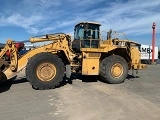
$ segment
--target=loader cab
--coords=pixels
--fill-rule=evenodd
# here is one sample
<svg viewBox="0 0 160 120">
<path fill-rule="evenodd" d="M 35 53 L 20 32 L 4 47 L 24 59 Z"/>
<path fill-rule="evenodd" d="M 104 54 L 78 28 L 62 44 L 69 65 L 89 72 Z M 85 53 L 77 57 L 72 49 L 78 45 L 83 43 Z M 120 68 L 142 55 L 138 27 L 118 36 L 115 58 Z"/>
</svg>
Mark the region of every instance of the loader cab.
<svg viewBox="0 0 160 120">
<path fill-rule="evenodd" d="M 102 26 L 98 23 L 90 22 L 80 22 L 82 23 L 78 23 L 75 27 L 74 32 L 74 39 L 72 43 L 72 49 L 76 51 L 80 51 L 81 48 L 97 48 L 99 47 L 100 35 L 100 26 Z"/>
</svg>

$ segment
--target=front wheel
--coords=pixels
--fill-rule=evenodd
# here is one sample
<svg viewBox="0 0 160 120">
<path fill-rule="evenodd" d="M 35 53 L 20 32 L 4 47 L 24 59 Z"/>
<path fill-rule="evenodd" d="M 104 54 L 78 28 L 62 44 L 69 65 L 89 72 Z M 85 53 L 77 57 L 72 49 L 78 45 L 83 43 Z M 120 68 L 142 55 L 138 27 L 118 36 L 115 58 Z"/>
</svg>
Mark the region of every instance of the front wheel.
<svg viewBox="0 0 160 120">
<path fill-rule="evenodd" d="M 125 59 L 122 57 L 118 55 L 113 55 L 108 57 L 105 58 L 105 60 L 104 58 L 100 64 L 100 76 L 104 81 L 109 83 L 116 84 L 124 82 L 128 74 L 128 65 Z"/>
<path fill-rule="evenodd" d="M 62 80 L 63 80 L 65 69 L 64 65 L 62 61 L 57 55 L 53 55 L 52 53 L 39 53 L 31 58 L 28 62 L 27 66 L 26 67 L 26 75 L 27 79 L 32 86 L 37 89 L 50 89 L 54 88 L 59 85 Z"/>
</svg>

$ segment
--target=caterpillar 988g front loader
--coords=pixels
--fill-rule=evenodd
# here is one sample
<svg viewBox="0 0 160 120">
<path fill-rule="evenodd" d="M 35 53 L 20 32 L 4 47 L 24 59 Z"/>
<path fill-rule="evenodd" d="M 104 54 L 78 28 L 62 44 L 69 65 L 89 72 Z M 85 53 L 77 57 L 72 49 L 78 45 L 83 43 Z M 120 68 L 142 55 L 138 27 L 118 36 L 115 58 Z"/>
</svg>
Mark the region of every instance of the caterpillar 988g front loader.
<svg viewBox="0 0 160 120">
<path fill-rule="evenodd" d="M 126 40 L 119 39 L 117 36 L 118 33 L 110 31 L 107 34 L 107 40 L 103 41 L 100 38 L 100 24 L 93 22 L 81 22 L 76 25 L 74 31 L 74 39 L 71 43 L 71 38 L 69 35 L 62 33 L 50 34 L 42 35 L 44 36 L 31 37 L 29 41 L 32 43 L 41 42 L 52 41 L 49 44 L 41 46 L 29 51 L 25 54 L 21 56 L 18 55 L 15 45 L 14 41 L 8 40 L 5 47 L 1 50 L 0 55 L 0 81 L 5 81 L 15 76 L 21 70 L 25 69 L 26 77 L 30 84 L 36 88 L 41 89 L 48 89 L 55 88 L 62 81 L 65 76 L 69 78 L 72 72 L 79 72 L 83 75 L 94 75 L 99 76 L 105 81 L 109 83 L 122 83 L 126 78 L 128 74 L 128 70 L 140 70 L 146 67 L 146 65 L 140 63 L 140 54 L 139 47 L 140 49 L 140 44 L 126 39 Z M 8 63 L 2 59 L 3 56 L 8 49 L 11 53 L 10 58 L 10 63 Z"/>
</svg>

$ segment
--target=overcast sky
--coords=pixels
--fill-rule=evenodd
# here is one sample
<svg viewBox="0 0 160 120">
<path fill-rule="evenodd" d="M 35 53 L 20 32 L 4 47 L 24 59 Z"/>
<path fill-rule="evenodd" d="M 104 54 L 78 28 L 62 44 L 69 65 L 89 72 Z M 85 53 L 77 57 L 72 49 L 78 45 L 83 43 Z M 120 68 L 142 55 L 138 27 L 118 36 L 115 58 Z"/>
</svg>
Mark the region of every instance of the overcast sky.
<svg viewBox="0 0 160 120">
<path fill-rule="evenodd" d="M 160 47 L 160 26 L 159 28 L 160 22 L 160 0 L 0 0 L 0 41 L 5 42 L 9 38 L 16 40 L 25 40 L 32 36 L 44 34 L 48 33 L 61 32 L 68 33 L 73 35 L 73 30 L 75 24 L 81 21 L 91 21 L 98 22 L 102 24 L 101 29 L 103 31 L 107 31 L 111 29 L 121 32 L 125 32 L 128 38 L 129 39 L 133 40 L 142 44 L 151 44 L 152 32 L 152 23 L 156 22 L 157 26 L 156 27 L 156 44 Z"/>
</svg>

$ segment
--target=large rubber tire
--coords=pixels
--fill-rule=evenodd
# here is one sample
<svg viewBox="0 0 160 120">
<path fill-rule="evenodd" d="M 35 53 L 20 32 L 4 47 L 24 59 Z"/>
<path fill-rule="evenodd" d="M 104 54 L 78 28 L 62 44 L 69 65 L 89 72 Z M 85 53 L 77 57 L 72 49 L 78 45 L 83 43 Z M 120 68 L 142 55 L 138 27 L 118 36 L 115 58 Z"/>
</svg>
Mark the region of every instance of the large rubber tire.
<svg viewBox="0 0 160 120">
<path fill-rule="evenodd" d="M 33 87 L 34 88 L 42 90 L 48 89 L 52 89 L 59 85 L 61 81 L 62 81 L 65 74 L 65 69 L 64 65 L 62 61 L 57 55 L 53 55 L 52 53 L 41 53 L 37 54 L 31 58 L 29 60 L 26 67 L 26 77 L 29 82 Z M 54 65 L 54 67 L 56 71 L 56 72 L 53 78 L 53 80 L 51 76 L 51 80 L 47 81 L 44 81 L 38 77 L 37 72 L 38 66 L 39 66 L 44 63 L 48 63 L 52 65 Z M 53 70 L 51 69 L 50 69 L 51 71 Z"/>
<path fill-rule="evenodd" d="M 128 65 L 125 59 L 122 57 L 118 55 L 113 55 L 108 57 L 107 57 L 101 61 L 100 66 L 100 76 L 102 79 L 104 81 L 108 83 L 114 84 L 123 83 L 128 75 Z M 112 73 L 111 70 L 112 72 L 112 68 L 115 64 L 119 64 L 123 69 L 122 72 L 124 72 L 120 74 L 119 77 L 115 77 Z"/>
</svg>

